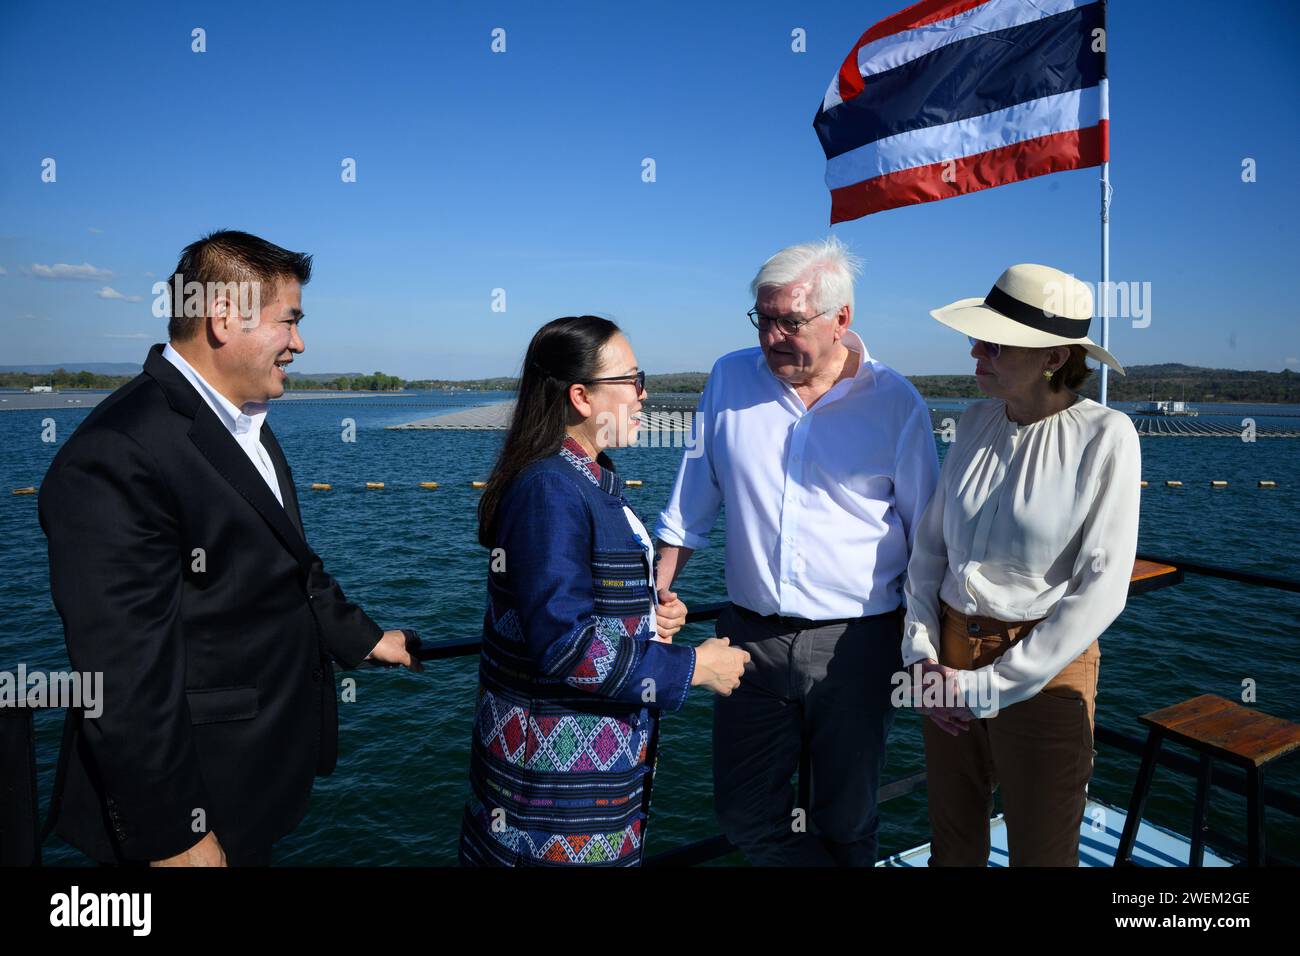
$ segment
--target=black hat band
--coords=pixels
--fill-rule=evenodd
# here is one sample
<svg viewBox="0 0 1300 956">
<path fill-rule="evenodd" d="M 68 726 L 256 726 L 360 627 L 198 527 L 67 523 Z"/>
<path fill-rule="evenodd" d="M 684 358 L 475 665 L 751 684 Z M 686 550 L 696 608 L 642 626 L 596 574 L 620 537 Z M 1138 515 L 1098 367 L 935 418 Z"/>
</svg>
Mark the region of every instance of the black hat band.
<svg viewBox="0 0 1300 956">
<path fill-rule="evenodd" d="M 984 304 L 989 308 L 1019 323 L 1039 331 L 1068 338 L 1080 339 L 1087 337 L 1091 319 L 1078 320 L 1051 314 L 1042 309 L 1025 303 L 1013 297 L 995 285 L 984 300 Z"/>
</svg>

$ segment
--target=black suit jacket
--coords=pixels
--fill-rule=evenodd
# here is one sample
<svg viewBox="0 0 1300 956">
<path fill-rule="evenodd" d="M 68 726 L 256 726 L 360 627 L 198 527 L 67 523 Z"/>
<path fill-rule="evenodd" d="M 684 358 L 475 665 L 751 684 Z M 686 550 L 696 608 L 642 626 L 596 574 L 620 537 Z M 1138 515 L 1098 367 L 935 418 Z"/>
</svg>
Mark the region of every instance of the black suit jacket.
<svg viewBox="0 0 1300 956">
<path fill-rule="evenodd" d="M 262 441 L 276 468 L 284 507 L 215 413 L 155 344 L 141 374 L 96 407 L 57 454 L 40 488 L 39 517 L 48 540 L 52 599 L 63 621 L 72 668 L 103 673 L 102 716 L 93 720 L 70 710 L 53 802 L 59 835 L 98 861 L 153 860 L 181 853 L 210 829 L 231 853 L 261 849 L 291 831 L 306 813 L 314 775 L 331 773 L 337 757 L 337 708 L 331 658 L 348 668 L 362 661 L 382 636 L 381 629 L 342 593 L 304 538 L 291 470 L 269 427 L 263 424 Z"/>
</svg>

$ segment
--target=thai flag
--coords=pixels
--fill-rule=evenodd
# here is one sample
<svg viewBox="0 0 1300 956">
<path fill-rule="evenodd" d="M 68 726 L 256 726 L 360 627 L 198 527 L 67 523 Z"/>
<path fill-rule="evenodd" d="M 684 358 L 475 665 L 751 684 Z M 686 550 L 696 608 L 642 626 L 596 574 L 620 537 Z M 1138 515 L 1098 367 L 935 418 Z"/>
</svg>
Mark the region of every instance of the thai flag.
<svg viewBox="0 0 1300 956">
<path fill-rule="evenodd" d="M 1109 160 L 1104 0 L 924 0 L 874 25 L 859 39 L 830 85 L 813 123 L 827 157 L 826 181 L 832 196 L 831 223 L 854 219 L 881 210 L 942 199 L 1054 172 L 1097 165 Z"/>
</svg>

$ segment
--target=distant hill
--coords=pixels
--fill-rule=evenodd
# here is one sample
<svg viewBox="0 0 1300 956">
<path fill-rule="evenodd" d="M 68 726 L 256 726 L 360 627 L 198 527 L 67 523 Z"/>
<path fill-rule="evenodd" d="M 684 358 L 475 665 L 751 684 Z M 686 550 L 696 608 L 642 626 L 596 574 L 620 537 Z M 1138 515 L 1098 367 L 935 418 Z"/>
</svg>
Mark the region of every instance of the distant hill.
<svg viewBox="0 0 1300 956">
<path fill-rule="evenodd" d="M 59 364 L 0 365 L 0 373 L 48 374 L 61 369 L 68 372 L 79 372 L 84 371 L 100 375 L 123 376 L 134 376 L 143 369 L 139 363 L 120 363 L 71 362 Z M 288 377 L 305 378 L 315 380 L 330 380 L 342 377 L 358 377 L 365 373 L 357 372 L 335 373 L 322 372 L 318 373 L 291 371 Z"/>
<path fill-rule="evenodd" d="M 1260 370 L 1210 369 L 1175 363 L 1129 366 L 1127 376 L 1110 375 L 1109 398 L 1114 401 L 1138 401 L 1150 399 L 1185 399 L 1190 402 L 1251 402 L 1300 404 L 1300 373 L 1289 370 L 1274 372 Z M 140 366 L 127 363 L 69 363 L 54 365 L 0 366 L 0 387 L 23 388 L 53 380 L 58 387 L 115 388 L 139 372 Z M 290 388 L 317 387 L 345 391 L 399 389 L 452 389 L 486 391 L 509 391 L 517 388 L 517 378 L 504 377 L 470 380 L 405 380 L 382 373 L 292 373 Z M 982 397 L 972 374 L 908 376 L 915 387 L 927 398 L 975 398 Z M 706 372 L 682 372 L 647 376 L 647 389 L 654 394 L 677 393 L 697 394 L 702 392 L 708 376 Z M 1096 398 L 1100 378 L 1094 371 L 1081 389 L 1081 393 Z"/>
<path fill-rule="evenodd" d="M 1126 376 L 1110 374 L 1108 384 L 1109 401 L 1135 401 L 1171 399 L 1193 402 L 1252 402 L 1300 404 L 1300 375 L 1290 370 L 1278 372 L 1203 368 L 1174 363 L 1128 366 Z M 948 376 L 910 376 L 910 381 L 926 398 L 982 397 L 972 374 Z M 1095 370 L 1079 389 L 1082 394 L 1095 399 L 1098 395 L 1100 376 Z"/>
<path fill-rule="evenodd" d="M 1113 374 L 1109 377 L 1108 396 L 1112 401 L 1138 401 L 1150 399 L 1185 399 L 1190 402 L 1254 402 L 1300 404 L 1300 374 L 1290 370 L 1280 372 L 1203 368 L 1176 363 L 1129 366 L 1127 377 Z M 913 385 L 927 398 L 982 398 L 973 374 L 950 375 L 908 376 Z M 405 382 L 405 387 L 416 389 L 455 389 L 490 391 L 509 391 L 517 388 L 517 379 L 508 376 L 474 380 L 415 380 Z M 647 390 L 656 393 L 701 393 L 709 376 L 707 372 L 683 372 L 647 376 Z M 1081 388 L 1083 394 L 1096 399 L 1100 376 L 1094 371 Z"/>
<path fill-rule="evenodd" d="M 1210 369 L 1175 363 L 1128 366 L 1126 377 L 1111 373 L 1108 384 L 1108 398 L 1113 401 L 1141 401 L 1151 399 L 1185 399 L 1190 402 L 1258 402 L 1300 405 L 1300 373 L 1288 369 L 1278 372 L 1258 370 Z M 973 374 L 954 375 L 908 376 L 909 380 L 925 396 L 931 398 L 982 398 Z M 653 392 L 702 392 L 708 373 L 698 372 L 647 376 L 647 388 Z M 1097 398 L 1100 376 L 1095 370 L 1080 389 L 1085 396 Z"/>
<path fill-rule="evenodd" d="M 79 372 L 84 371 L 99 375 L 122 376 L 135 376 L 143 369 L 139 363 L 72 362 L 49 365 L 0 365 L 0 373 L 48 374 L 61 369 L 68 372 Z"/>
<path fill-rule="evenodd" d="M 1300 374 L 1290 370 L 1274 372 L 1260 370 L 1210 369 L 1175 363 L 1128 366 L 1126 376 L 1110 374 L 1108 384 L 1108 398 L 1113 401 L 1140 401 L 1152 398 L 1186 400 L 1190 402 L 1259 402 L 1289 404 L 1300 404 Z M 925 396 L 931 398 L 982 398 L 973 374 L 941 376 L 908 376 L 910 382 Z M 647 388 L 653 392 L 701 392 L 708 374 L 700 372 L 647 377 Z M 1095 370 L 1080 389 L 1085 396 L 1097 398 L 1100 378 Z"/>
</svg>

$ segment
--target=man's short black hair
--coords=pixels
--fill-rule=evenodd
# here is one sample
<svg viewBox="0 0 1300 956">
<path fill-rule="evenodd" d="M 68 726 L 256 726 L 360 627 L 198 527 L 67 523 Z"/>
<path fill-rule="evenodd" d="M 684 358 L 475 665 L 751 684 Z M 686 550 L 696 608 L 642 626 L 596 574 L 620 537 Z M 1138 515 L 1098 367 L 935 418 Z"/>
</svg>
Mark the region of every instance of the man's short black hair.
<svg viewBox="0 0 1300 956">
<path fill-rule="evenodd" d="M 172 314 L 168 329 L 170 340 L 183 341 L 191 338 L 202 328 L 202 316 L 185 315 L 184 296 L 176 293 L 196 281 L 206 290 L 209 283 L 261 281 L 260 298 L 265 303 L 274 298 L 279 280 L 294 278 L 303 286 L 310 281 L 312 256 L 304 253 L 292 252 L 258 237 L 241 231 L 218 230 L 185 247 L 171 279 Z"/>
</svg>

